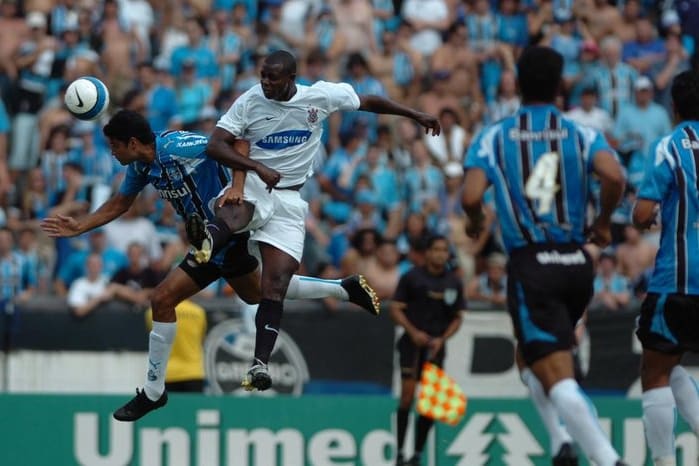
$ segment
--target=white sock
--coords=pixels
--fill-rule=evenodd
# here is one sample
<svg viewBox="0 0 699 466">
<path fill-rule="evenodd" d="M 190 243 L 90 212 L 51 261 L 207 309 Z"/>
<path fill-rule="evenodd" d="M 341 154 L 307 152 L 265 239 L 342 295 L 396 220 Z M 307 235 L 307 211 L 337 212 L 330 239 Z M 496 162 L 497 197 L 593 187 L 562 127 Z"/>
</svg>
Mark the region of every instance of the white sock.
<svg viewBox="0 0 699 466">
<path fill-rule="evenodd" d="M 598 466 L 614 466 L 619 457 L 606 436 L 601 429 L 591 403 L 583 393 L 577 383 L 572 379 L 568 378 L 560 381 L 553 386 L 549 393 L 549 397 L 566 426 L 568 431 L 585 453 L 589 459 L 593 460 Z"/>
<path fill-rule="evenodd" d="M 673 368 L 670 377 L 670 384 L 672 391 L 679 413 L 691 427 L 695 434 L 699 434 L 699 388 L 694 380 L 682 366 L 678 365 Z"/>
<path fill-rule="evenodd" d="M 318 299 L 332 297 L 342 300 L 347 301 L 349 297 L 345 289 L 342 288 L 340 279 L 335 280 L 323 279 L 312 277 L 293 275 L 290 281 L 286 296 L 287 299 Z"/>
<path fill-rule="evenodd" d="M 549 435 L 550 441 L 550 449 L 552 457 L 556 455 L 564 443 L 572 443 L 573 441 L 560 419 L 554 406 L 546 395 L 541 384 L 537 378 L 529 368 L 525 368 L 521 374 L 522 381 L 529 389 L 532 400 L 540 416 Z"/>
<path fill-rule="evenodd" d="M 154 321 L 153 326 L 149 338 L 148 365 L 148 370 L 144 389 L 147 397 L 153 401 L 159 400 L 165 389 L 165 376 L 168 361 L 176 331 L 177 326 L 176 322 L 160 322 Z"/>
<path fill-rule="evenodd" d="M 675 442 L 674 435 L 675 413 L 675 401 L 670 386 L 648 390 L 642 394 L 643 422 L 647 442 L 656 465 L 675 466 Z"/>
</svg>

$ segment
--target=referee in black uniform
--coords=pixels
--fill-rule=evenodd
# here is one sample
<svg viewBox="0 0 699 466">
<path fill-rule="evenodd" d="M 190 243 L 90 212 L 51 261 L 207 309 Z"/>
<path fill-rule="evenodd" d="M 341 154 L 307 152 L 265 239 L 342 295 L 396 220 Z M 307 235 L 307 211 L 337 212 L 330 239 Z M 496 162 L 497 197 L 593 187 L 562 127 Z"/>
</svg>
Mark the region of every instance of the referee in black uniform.
<svg viewBox="0 0 699 466">
<path fill-rule="evenodd" d="M 406 331 L 399 341 L 397 347 L 400 354 L 401 378 L 401 393 L 400 402 L 397 412 L 397 466 L 419 466 L 421 454 L 429 431 L 433 423 L 431 419 L 421 416 L 416 420 L 415 453 L 411 460 L 404 463 L 402 453 L 410 408 L 414 398 L 416 384 L 420 378 L 423 362 L 430 361 L 441 367 L 445 355 L 444 342 L 458 330 L 461 322 L 461 311 L 465 309 L 463 294 L 463 285 L 459 277 L 447 268 L 449 257 L 449 242 L 444 236 L 434 236 L 429 239 L 425 256 L 425 265 L 414 268 L 401 277 L 390 308 L 391 318 Z"/>
</svg>

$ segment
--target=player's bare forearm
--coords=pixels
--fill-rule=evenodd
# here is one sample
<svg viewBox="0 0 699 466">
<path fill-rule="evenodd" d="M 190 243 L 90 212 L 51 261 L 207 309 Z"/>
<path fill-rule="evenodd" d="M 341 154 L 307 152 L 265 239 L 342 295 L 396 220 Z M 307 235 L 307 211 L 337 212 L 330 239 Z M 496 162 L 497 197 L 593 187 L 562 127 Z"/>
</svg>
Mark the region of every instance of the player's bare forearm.
<svg viewBox="0 0 699 466">
<path fill-rule="evenodd" d="M 78 224 L 79 234 L 86 232 L 110 222 L 120 216 L 128 210 L 135 200 L 135 196 L 127 196 L 117 193 L 104 203 L 94 212 L 78 220 Z"/>
<path fill-rule="evenodd" d="M 414 120 L 424 127 L 428 133 L 431 129 L 433 135 L 439 135 L 441 131 L 441 127 L 436 117 L 426 113 L 420 112 L 391 100 L 377 95 L 361 95 L 359 110 L 380 114 L 388 114 L 406 117 Z"/>
<path fill-rule="evenodd" d="M 654 224 L 656 213 L 657 204 L 655 201 L 644 199 L 639 199 L 634 207 L 632 217 L 634 225 L 638 228 L 643 229 L 649 228 Z"/>
<path fill-rule="evenodd" d="M 249 171 L 248 170 L 256 171 L 260 164 L 252 160 L 244 154 L 240 153 L 236 146 L 238 139 L 226 130 L 217 127 L 213 132 L 209 140 L 207 147 L 207 155 L 214 159 L 223 165 L 235 170 Z"/>
<path fill-rule="evenodd" d="M 482 198 L 489 184 L 485 173 L 482 169 L 476 168 L 471 168 L 467 170 L 464 180 L 462 199 L 462 206 L 469 220 L 469 224 L 467 227 L 467 234 L 471 237 L 477 237 L 480 232 L 484 227 L 486 218 L 482 204 Z"/>
</svg>

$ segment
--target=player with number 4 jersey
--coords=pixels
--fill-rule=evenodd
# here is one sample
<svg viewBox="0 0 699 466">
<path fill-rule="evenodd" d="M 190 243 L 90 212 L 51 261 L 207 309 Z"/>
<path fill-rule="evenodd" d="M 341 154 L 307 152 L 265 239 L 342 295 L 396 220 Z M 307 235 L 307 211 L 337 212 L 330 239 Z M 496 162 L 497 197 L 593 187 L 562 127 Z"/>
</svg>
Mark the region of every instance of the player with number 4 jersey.
<svg viewBox="0 0 699 466">
<path fill-rule="evenodd" d="M 561 417 L 570 434 L 590 459 L 600 466 L 620 466 L 619 457 L 601 431 L 596 418 L 575 380 L 571 350 L 574 344 L 574 326 L 583 313 L 592 295 L 593 267 L 589 256 L 582 247 L 586 240 L 586 217 L 590 179 L 595 173 L 601 180 L 600 213 L 591 228 L 591 240 L 603 246 L 610 242 L 610 217 L 620 198 L 624 184 L 623 172 L 614 152 L 600 132 L 565 119 L 553 103 L 560 86 L 563 61 L 561 55 L 547 47 L 532 47 L 524 51 L 518 63 L 518 78 L 524 106 L 514 115 L 485 128 L 470 148 L 467 154 L 463 204 L 469 219 L 467 234 L 477 236 L 483 228 L 482 196 L 489 185 L 494 187 L 495 201 L 505 246 L 509 254 L 508 273 L 508 309 L 512 318 L 521 355 L 535 376 L 526 381 L 541 417 Z M 552 451 L 554 465 L 577 465 L 577 457 L 557 458 L 559 452 Z M 569 444 L 560 445 L 561 452 L 572 451 Z"/>
</svg>

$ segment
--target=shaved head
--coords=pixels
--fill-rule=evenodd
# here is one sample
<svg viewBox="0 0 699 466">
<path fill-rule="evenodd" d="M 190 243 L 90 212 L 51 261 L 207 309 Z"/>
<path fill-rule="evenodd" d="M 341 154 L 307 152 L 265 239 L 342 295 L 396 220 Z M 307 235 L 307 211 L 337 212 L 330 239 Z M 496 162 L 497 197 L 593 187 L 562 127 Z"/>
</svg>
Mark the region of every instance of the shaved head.
<svg viewBox="0 0 699 466">
<path fill-rule="evenodd" d="M 280 65 L 282 69 L 285 74 L 294 75 L 296 74 L 296 60 L 294 56 L 287 51 L 280 50 L 272 53 L 265 58 L 265 63 L 269 66 L 273 66 Z"/>
</svg>

